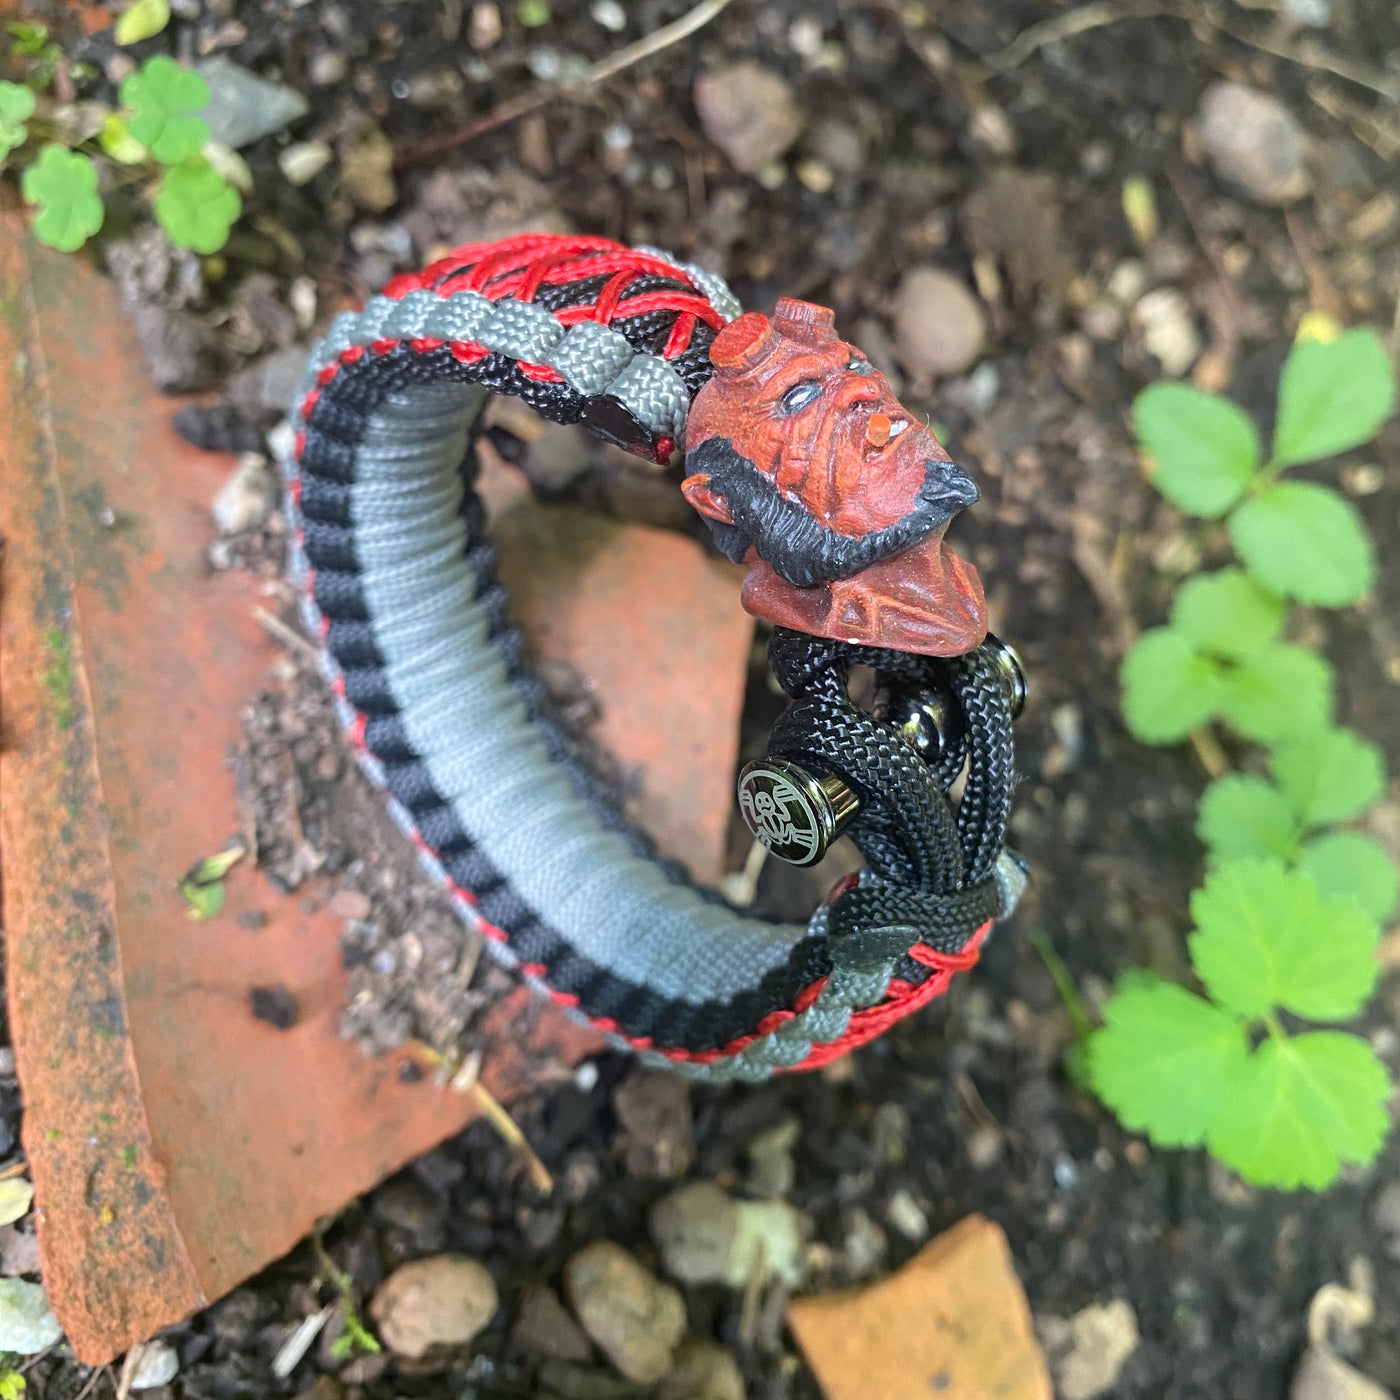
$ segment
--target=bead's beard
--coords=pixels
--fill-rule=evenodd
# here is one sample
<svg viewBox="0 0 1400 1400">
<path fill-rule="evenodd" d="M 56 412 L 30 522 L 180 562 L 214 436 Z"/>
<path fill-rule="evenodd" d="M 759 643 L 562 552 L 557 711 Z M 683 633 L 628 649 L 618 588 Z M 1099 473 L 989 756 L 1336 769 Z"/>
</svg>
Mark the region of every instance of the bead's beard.
<svg viewBox="0 0 1400 1400">
<path fill-rule="evenodd" d="M 912 511 L 893 524 L 858 537 L 837 532 L 816 519 L 802 504 L 783 495 L 769 476 L 764 475 L 724 437 L 712 437 L 696 445 L 686 456 L 687 473 L 705 476 L 710 493 L 724 500 L 733 524 L 705 517 L 719 548 L 733 561 L 742 563 L 751 548 L 787 583 L 803 588 L 844 579 L 911 549 L 979 497 L 975 484 L 952 462 L 930 458 L 926 464 L 926 476 Z"/>
</svg>

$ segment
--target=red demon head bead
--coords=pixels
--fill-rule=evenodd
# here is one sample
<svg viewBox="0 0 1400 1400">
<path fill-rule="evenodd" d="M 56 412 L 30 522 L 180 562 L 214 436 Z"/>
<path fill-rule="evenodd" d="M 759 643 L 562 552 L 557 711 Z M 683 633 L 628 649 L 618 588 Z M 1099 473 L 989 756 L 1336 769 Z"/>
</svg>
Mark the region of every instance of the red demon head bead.
<svg viewBox="0 0 1400 1400">
<path fill-rule="evenodd" d="M 950 517 L 977 499 L 977 489 L 925 426 L 900 406 L 886 378 L 836 335 L 830 309 L 782 298 L 771 321 L 757 312 L 741 316 L 718 334 L 709 351 L 715 373 L 693 400 L 687 430 L 685 497 L 706 517 L 718 543 L 730 557 L 749 566 L 741 597 L 747 610 L 774 623 L 818 636 L 923 654 L 956 656 L 980 644 L 987 630 L 985 598 L 975 570 L 948 550 L 943 539 Z"/>
</svg>

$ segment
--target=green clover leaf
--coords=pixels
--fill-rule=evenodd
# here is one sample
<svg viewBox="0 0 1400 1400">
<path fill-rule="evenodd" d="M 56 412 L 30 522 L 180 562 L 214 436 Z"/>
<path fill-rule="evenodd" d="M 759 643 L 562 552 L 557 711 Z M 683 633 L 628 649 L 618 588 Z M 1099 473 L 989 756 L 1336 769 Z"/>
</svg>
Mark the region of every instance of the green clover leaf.
<svg viewBox="0 0 1400 1400">
<path fill-rule="evenodd" d="M 1229 1010 L 1248 1017 L 1266 1017 L 1279 1007 L 1316 1021 L 1342 1021 L 1356 1014 L 1370 995 L 1380 971 L 1373 953 L 1380 934 L 1376 924 L 1351 900 L 1323 900 L 1309 874 L 1287 870 L 1276 860 L 1233 860 L 1219 866 L 1191 898 L 1191 913 L 1197 929 L 1188 939 L 1192 963 L 1212 999 Z"/>
<path fill-rule="evenodd" d="M 120 86 L 122 104 L 134 110 L 127 125 L 131 136 L 148 148 L 154 158 L 164 164 L 173 165 L 200 151 L 209 138 L 208 126 L 198 115 L 209 102 L 209 88 L 204 78 L 163 55 L 148 59 L 140 70 L 128 76 Z"/>
<path fill-rule="evenodd" d="M 1095 1032 L 1088 1042 L 1089 1072 L 1095 1091 L 1129 1129 L 1144 1131 L 1160 1146 L 1189 1146 L 1201 1143 L 1219 1114 L 1231 1081 L 1247 1059 L 1247 1042 L 1239 1020 L 1173 983 L 1140 975 L 1126 976 L 1104 1007 L 1105 1027 Z"/>
<path fill-rule="evenodd" d="M 1243 571 L 1232 567 L 1213 574 L 1197 575 L 1183 584 L 1174 597 L 1170 620 L 1171 627 L 1205 652 L 1227 658 L 1246 656 L 1275 639 L 1283 622 L 1284 603 Z"/>
<path fill-rule="evenodd" d="M 1209 783 L 1200 800 L 1196 831 L 1216 862 L 1236 858 L 1287 857 L 1292 851 L 1297 830 L 1297 820 L 1287 800 L 1273 785 L 1261 778 L 1247 775 L 1227 774 Z"/>
<path fill-rule="evenodd" d="M 1161 627 L 1145 632 L 1126 653 L 1120 669 L 1124 714 L 1130 731 L 1143 743 L 1164 744 L 1181 740 L 1194 728 L 1212 718 L 1222 699 L 1219 668 L 1208 659 L 1199 655 L 1188 640 L 1172 628 Z"/>
<path fill-rule="evenodd" d="M 1167 499 L 1187 513 L 1213 519 L 1222 516 L 1240 499 L 1260 462 L 1259 438 L 1251 420 L 1232 402 L 1184 385 L 1164 382 L 1150 386 L 1136 397 L 1132 411 L 1135 431 L 1152 464 L 1152 482 Z"/>
<path fill-rule="evenodd" d="M 1374 331 L 1364 327 L 1346 332 L 1330 342 L 1305 340 L 1295 344 L 1281 373 L 1272 465 L 1282 467 L 1329 457 L 1359 445 L 1373 437 L 1394 406 L 1396 391 L 1394 372 L 1387 352 Z"/>
<path fill-rule="evenodd" d="M 1380 796 L 1385 784 L 1385 761 L 1378 747 L 1346 728 L 1330 728 L 1280 744 L 1270 755 L 1269 765 L 1278 786 L 1303 824 L 1313 827 L 1344 821 L 1360 813 Z"/>
<path fill-rule="evenodd" d="M 1389 1125 L 1383 1104 L 1392 1090 L 1388 1073 L 1369 1046 L 1357 1036 L 1323 1030 L 1290 1038 L 1268 1038 L 1235 1072 L 1227 1111 L 1219 1113 L 1206 1136 L 1208 1149 L 1247 1180 L 1263 1186 L 1318 1189 L 1332 1182 L 1343 1163 L 1368 1163 L 1378 1153 Z"/>
<path fill-rule="evenodd" d="M 1219 711 L 1241 735 L 1267 744 L 1322 728 L 1331 722 L 1334 704 L 1332 667 L 1322 658 L 1303 647 L 1287 643 L 1270 643 L 1242 659 L 1220 675 Z"/>
<path fill-rule="evenodd" d="M 21 187 L 24 199 L 40 208 L 31 228 L 40 242 L 65 252 L 74 251 L 101 227 L 104 217 L 103 203 L 97 194 L 97 171 L 91 159 L 54 143 L 48 143 L 41 149 L 37 161 L 23 173 Z"/>
<path fill-rule="evenodd" d="M 1354 898 L 1367 915 L 1378 922 L 1389 920 L 1400 903 L 1400 875 L 1384 850 L 1372 839 L 1354 831 L 1324 833 L 1305 842 L 1299 854 L 1298 868 L 1312 877 L 1321 895 L 1327 899 Z"/>
<path fill-rule="evenodd" d="M 32 115 L 35 105 L 35 94 L 26 86 L 6 81 L 0 81 L 0 160 L 4 159 L 10 151 L 20 146 L 27 138 L 28 133 L 24 123 Z"/>
<path fill-rule="evenodd" d="M 203 157 L 191 157 L 167 170 L 154 202 L 154 211 L 157 219 L 175 244 L 205 255 L 218 251 L 227 241 L 230 229 L 241 213 L 242 203 L 239 193 L 217 173 Z"/>
</svg>

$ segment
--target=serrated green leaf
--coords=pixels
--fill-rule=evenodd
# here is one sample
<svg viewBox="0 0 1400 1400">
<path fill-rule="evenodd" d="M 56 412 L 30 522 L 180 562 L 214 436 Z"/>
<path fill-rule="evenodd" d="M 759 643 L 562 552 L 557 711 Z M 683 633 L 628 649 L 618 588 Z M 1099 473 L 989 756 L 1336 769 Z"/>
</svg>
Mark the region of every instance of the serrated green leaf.
<svg viewBox="0 0 1400 1400">
<path fill-rule="evenodd" d="M 4 159 L 10 151 L 19 147 L 27 138 L 28 132 L 24 123 L 33 114 L 35 103 L 34 93 L 27 87 L 7 81 L 0 81 L 0 160 Z"/>
<path fill-rule="evenodd" d="M 1266 588 L 1304 602 L 1333 607 L 1356 603 L 1370 587 L 1374 576 L 1374 551 L 1362 519 L 1353 505 L 1332 489 L 1311 482 L 1291 481 L 1276 483 L 1235 509 L 1227 525 L 1233 546 L 1252 575 Z"/>
<path fill-rule="evenodd" d="M 133 0 L 132 4 L 123 12 L 116 22 L 113 33 L 116 44 L 120 46 L 132 45 L 158 34 L 168 25 L 171 15 L 168 0 Z"/>
<path fill-rule="evenodd" d="M 217 252 L 227 241 L 230 229 L 241 213 L 242 203 L 240 196 L 202 157 L 192 157 L 167 170 L 153 205 L 157 219 L 175 244 L 202 254 Z"/>
<path fill-rule="evenodd" d="M 1379 748 L 1346 728 L 1325 728 L 1313 734 L 1286 741 L 1273 750 L 1268 761 L 1276 783 L 1301 821 L 1311 828 L 1344 821 L 1360 813 L 1380 796 L 1385 784 L 1385 761 Z"/>
<path fill-rule="evenodd" d="M 1275 860 L 1233 860 L 1220 865 L 1191 897 L 1191 913 L 1197 929 L 1188 939 L 1192 964 L 1211 997 L 1222 1006 L 1244 1016 L 1261 1017 L 1280 1007 L 1313 1020 L 1340 1021 L 1355 1015 L 1370 995 L 1380 970 L 1373 952 L 1380 933 L 1375 923 L 1352 901 L 1323 900 L 1309 874 L 1287 870 Z"/>
<path fill-rule="evenodd" d="M 1248 655 L 1275 638 L 1283 622 L 1284 606 L 1281 600 L 1240 569 L 1233 568 L 1190 578 L 1178 591 L 1173 601 L 1170 626 L 1203 651 L 1226 658 Z"/>
<path fill-rule="evenodd" d="M 1144 1131 L 1161 1146 L 1190 1146 L 1201 1142 L 1220 1109 L 1233 1074 L 1248 1055 L 1244 1033 L 1237 1019 L 1173 983 L 1138 976 L 1124 981 L 1104 1006 L 1105 1025 L 1088 1041 L 1089 1069 L 1095 1091 L 1129 1129 Z"/>
<path fill-rule="evenodd" d="M 44 244 L 66 252 L 74 251 L 102 226 L 105 210 L 97 193 L 97 171 L 91 159 L 54 143 L 48 143 L 41 149 L 38 159 L 22 174 L 21 187 L 25 201 L 40 207 L 32 226 L 35 236 Z"/>
<path fill-rule="evenodd" d="M 1369 917 L 1379 922 L 1387 921 L 1400 905 L 1400 875 L 1384 850 L 1374 841 L 1358 832 L 1342 831 L 1322 834 L 1307 841 L 1300 852 L 1298 868 L 1312 876 L 1322 897 L 1330 899 L 1354 898 Z"/>
<path fill-rule="evenodd" d="M 1329 457 L 1371 440 L 1394 406 L 1396 389 L 1394 369 L 1380 338 L 1368 327 L 1346 332 L 1333 341 L 1304 340 L 1294 345 L 1281 374 L 1273 456 L 1275 465 L 1284 466 Z"/>
<path fill-rule="evenodd" d="M 1342 1163 L 1366 1164 L 1377 1155 L 1389 1127 L 1384 1105 L 1392 1089 L 1387 1070 L 1364 1041 L 1343 1033 L 1323 1030 L 1289 1038 L 1267 1040 L 1237 1069 L 1227 1109 L 1220 1114 L 1207 1134 L 1208 1150 L 1250 1182 L 1265 1186 L 1320 1189 L 1335 1179 Z"/>
<path fill-rule="evenodd" d="M 0 1373 L 0 1400 L 22 1400 L 25 1395 L 27 1386 L 26 1378 L 21 1372 L 11 1369 Z"/>
<path fill-rule="evenodd" d="M 148 59 L 139 71 L 128 76 L 120 86 L 121 101 L 133 110 L 128 125 L 131 135 L 148 149 L 154 158 L 164 164 L 173 165 L 197 154 L 209 138 L 208 126 L 198 115 L 209 101 L 209 88 L 203 77 L 163 55 Z"/>
<path fill-rule="evenodd" d="M 1178 741 L 1216 712 L 1221 698 L 1219 669 L 1210 659 L 1199 655 L 1187 639 L 1171 628 L 1162 627 L 1145 632 L 1126 653 L 1120 669 L 1124 715 L 1130 731 L 1143 743 L 1162 744 Z"/>
<path fill-rule="evenodd" d="M 1322 658 L 1298 645 L 1272 642 L 1221 673 L 1219 708 L 1225 719 L 1242 735 L 1266 744 L 1318 730 L 1331 723 L 1334 702 L 1332 667 Z"/>
<path fill-rule="evenodd" d="M 1273 785 L 1261 778 L 1249 775 L 1227 774 L 1209 784 L 1201 796 L 1195 832 L 1209 850 L 1214 861 L 1242 858 L 1287 857 L 1292 850 L 1297 830 L 1297 821 L 1287 801 Z"/>
<path fill-rule="evenodd" d="M 32 1183 L 21 1178 L 12 1178 L 0 1182 L 0 1225 L 8 1225 L 23 1218 L 29 1212 L 34 1196 Z"/>
<path fill-rule="evenodd" d="M 1132 413 L 1135 431 L 1151 462 L 1151 480 L 1162 494 L 1186 513 L 1218 519 L 1239 499 L 1259 465 L 1259 440 L 1254 424 L 1237 406 L 1227 400 L 1181 384 L 1161 383 L 1150 386 L 1135 398 Z"/>
</svg>

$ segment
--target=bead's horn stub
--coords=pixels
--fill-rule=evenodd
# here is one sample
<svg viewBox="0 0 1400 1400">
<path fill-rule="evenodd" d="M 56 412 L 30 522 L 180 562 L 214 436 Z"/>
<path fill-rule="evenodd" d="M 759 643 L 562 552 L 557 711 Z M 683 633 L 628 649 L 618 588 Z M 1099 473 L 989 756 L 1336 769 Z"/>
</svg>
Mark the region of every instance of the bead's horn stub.
<svg viewBox="0 0 1400 1400">
<path fill-rule="evenodd" d="M 778 336 L 768 318 L 761 313 L 751 312 L 739 317 L 724 328 L 715 338 L 711 345 L 709 355 L 711 362 L 720 373 L 734 375 L 747 373 L 763 362 L 778 345 Z"/>
</svg>

